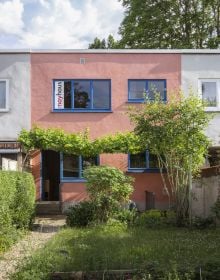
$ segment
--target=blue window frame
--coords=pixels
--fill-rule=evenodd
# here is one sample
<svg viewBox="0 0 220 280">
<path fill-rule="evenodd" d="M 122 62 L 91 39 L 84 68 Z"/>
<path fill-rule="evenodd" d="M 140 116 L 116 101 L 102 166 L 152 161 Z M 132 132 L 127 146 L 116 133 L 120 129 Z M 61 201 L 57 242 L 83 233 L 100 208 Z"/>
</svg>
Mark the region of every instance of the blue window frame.
<svg viewBox="0 0 220 280">
<path fill-rule="evenodd" d="M 53 111 L 56 112 L 102 112 L 111 111 L 111 80 L 101 79 L 92 80 L 84 79 L 61 79 L 59 80 L 53 80 Z"/>
<path fill-rule="evenodd" d="M 66 182 L 71 181 L 69 182 L 76 181 L 86 181 L 83 177 L 83 170 L 88 167 L 91 166 L 95 165 L 99 165 L 99 158 L 98 156 L 92 157 L 86 157 L 73 155 L 69 155 L 61 153 L 61 165 L 60 163 L 61 168 L 61 172 L 60 176 L 62 182 Z"/>
<path fill-rule="evenodd" d="M 166 80 L 162 79 L 131 79 L 129 80 L 128 81 L 128 102 L 134 102 L 139 103 L 143 102 L 146 100 L 154 101 L 156 95 L 160 95 L 161 100 L 166 101 L 167 98 L 166 93 Z"/>
<path fill-rule="evenodd" d="M 128 171 L 131 172 L 135 172 L 139 173 L 144 172 L 159 172 L 159 167 L 157 157 L 154 155 L 149 153 L 148 149 L 147 151 L 146 151 L 142 153 L 131 155 L 133 154 L 128 154 Z"/>
</svg>

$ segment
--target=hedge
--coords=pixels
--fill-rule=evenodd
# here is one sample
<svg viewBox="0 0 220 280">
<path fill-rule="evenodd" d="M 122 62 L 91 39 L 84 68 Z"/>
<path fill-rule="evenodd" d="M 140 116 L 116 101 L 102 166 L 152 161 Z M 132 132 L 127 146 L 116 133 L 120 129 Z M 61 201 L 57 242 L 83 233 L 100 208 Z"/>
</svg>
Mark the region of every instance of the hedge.
<svg viewBox="0 0 220 280">
<path fill-rule="evenodd" d="M 33 178 L 31 174 L 25 172 L 9 171 L 0 171 L 0 251 L 9 246 L 13 241 L 16 237 L 18 229 L 26 229 L 30 226 L 34 216 L 35 204 L 35 187 Z"/>
</svg>

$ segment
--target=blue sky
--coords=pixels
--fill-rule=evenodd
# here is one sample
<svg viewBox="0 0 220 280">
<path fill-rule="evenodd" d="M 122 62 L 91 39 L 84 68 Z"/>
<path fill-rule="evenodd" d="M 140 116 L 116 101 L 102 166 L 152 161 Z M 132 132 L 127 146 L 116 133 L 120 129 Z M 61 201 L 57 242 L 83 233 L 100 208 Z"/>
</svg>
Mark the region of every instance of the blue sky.
<svg viewBox="0 0 220 280">
<path fill-rule="evenodd" d="M 118 0 L 0 0 L 0 49 L 17 48 L 26 48 L 79 49 L 87 48 L 89 43 L 91 43 L 95 37 L 104 38 L 111 34 L 118 39 L 117 31 L 123 17 L 123 8 L 121 4 Z"/>
</svg>

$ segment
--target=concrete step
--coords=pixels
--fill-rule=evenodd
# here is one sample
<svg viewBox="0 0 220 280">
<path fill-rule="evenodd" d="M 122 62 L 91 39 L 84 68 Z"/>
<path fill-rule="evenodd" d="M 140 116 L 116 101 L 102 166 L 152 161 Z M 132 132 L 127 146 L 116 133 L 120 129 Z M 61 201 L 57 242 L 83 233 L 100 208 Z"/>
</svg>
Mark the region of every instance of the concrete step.
<svg viewBox="0 0 220 280">
<path fill-rule="evenodd" d="M 62 215 L 41 215 L 36 217 L 34 222 L 32 226 L 32 231 L 47 233 L 56 232 L 65 227 L 66 225 L 66 216 Z"/>
<path fill-rule="evenodd" d="M 36 202 L 36 214 L 39 215 L 60 215 L 61 213 L 61 205 L 59 201 L 39 201 L 41 202 Z"/>
</svg>

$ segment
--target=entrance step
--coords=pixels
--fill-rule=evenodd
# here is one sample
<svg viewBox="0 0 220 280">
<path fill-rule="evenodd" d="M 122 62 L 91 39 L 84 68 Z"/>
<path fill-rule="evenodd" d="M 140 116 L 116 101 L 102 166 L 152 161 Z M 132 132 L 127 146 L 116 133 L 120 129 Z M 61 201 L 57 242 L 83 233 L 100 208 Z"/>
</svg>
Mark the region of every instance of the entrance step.
<svg viewBox="0 0 220 280">
<path fill-rule="evenodd" d="M 34 222 L 32 226 L 32 231 L 39 232 L 47 233 L 56 232 L 65 227 L 66 225 L 66 216 L 62 215 L 41 215 L 36 217 Z"/>
<path fill-rule="evenodd" d="M 36 214 L 39 215 L 60 215 L 61 213 L 61 203 L 58 201 L 39 201 L 41 202 L 36 202 Z"/>
</svg>

